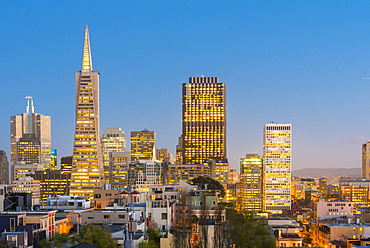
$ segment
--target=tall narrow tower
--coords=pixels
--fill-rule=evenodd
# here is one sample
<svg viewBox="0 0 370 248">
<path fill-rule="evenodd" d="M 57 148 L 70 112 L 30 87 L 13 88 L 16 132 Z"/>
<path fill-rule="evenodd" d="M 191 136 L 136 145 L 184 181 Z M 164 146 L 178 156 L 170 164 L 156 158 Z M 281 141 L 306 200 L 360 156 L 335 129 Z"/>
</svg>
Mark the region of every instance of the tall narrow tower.
<svg viewBox="0 0 370 248">
<path fill-rule="evenodd" d="M 88 198 L 93 198 L 93 189 L 98 189 L 104 185 L 104 174 L 100 141 L 99 120 L 99 72 L 93 71 L 88 28 L 86 25 L 85 30 L 81 71 L 76 72 L 76 127 L 74 139 L 73 159 L 72 163 L 71 182 L 70 191 L 71 195 L 76 195 Z"/>
<path fill-rule="evenodd" d="M 282 213 L 283 210 L 289 210 L 291 207 L 291 168 L 292 128 L 292 124 L 283 124 L 269 123 L 264 126 L 263 158 L 263 206 L 265 211 L 273 213 Z"/>
<path fill-rule="evenodd" d="M 209 159 L 215 159 L 216 163 L 223 162 L 227 162 L 226 155 L 226 84 L 220 82 L 220 77 L 202 77 L 190 77 L 188 83 L 183 83 L 182 92 L 182 135 L 179 140 L 179 144 L 178 148 L 182 151 L 178 155 L 182 158 L 177 160 L 179 164 L 203 164 Z"/>
</svg>

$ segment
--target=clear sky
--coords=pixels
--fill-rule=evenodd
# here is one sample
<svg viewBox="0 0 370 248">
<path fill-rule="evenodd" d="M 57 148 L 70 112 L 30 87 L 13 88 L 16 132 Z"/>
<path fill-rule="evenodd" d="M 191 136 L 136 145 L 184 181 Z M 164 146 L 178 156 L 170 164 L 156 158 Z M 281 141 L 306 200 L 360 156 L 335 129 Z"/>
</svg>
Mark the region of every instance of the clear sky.
<svg viewBox="0 0 370 248">
<path fill-rule="evenodd" d="M 239 159 L 247 153 L 262 153 L 262 135 L 263 125 L 272 121 L 293 124 L 293 169 L 312 167 L 327 168 L 352 168 L 361 166 L 361 144 L 370 139 L 370 80 L 361 78 L 370 78 L 370 1 L 211 1 L 2 1 L 0 9 L 0 100 L 2 106 L 0 112 L 0 149 L 6 150 L 9 158 L 9 116 L 24 112 L 26 104 L 25 96 L 30 95 L 34 98 L 36 112 L 52 116 L 52 147 L 57 149 L 60 156 L 72 155 L 75 112 L 75 84 L 74 73 L 80 70 L 83 40 L 84 25 L 89 25 L 94 70 L 101 72 L 100 89 L 101 131 L 109 127 L 121 127 L 129 138 L 130 131 L 141 130 L 146 127 L 157 132 L 157 146 L 168 148 L 174 153 L 178 137 L 181 133 L 181 86 L 192 76 L 217 76 L 227 84 L 228 157 L 233 168 L 239 168 Z"/>
</svg>

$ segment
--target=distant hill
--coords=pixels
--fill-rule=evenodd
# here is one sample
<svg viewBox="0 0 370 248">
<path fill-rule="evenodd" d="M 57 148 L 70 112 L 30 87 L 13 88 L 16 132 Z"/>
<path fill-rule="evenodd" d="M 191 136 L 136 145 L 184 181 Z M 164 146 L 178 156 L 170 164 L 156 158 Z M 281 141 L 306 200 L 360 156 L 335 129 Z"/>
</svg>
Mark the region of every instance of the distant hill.
<svg viewBox="0 0 370 248">
<path fill-rule="evenodd" d="M 361 168 L 329 168 L 325 169 L 319 168 L 306 168 L 298 170 L 293 170 L 292 173 L 293 176 L 302 177 L 321 177 L 336 176 L 343 175 L 343 176 L 360 177 L 361 175 Z"/>
</svg>

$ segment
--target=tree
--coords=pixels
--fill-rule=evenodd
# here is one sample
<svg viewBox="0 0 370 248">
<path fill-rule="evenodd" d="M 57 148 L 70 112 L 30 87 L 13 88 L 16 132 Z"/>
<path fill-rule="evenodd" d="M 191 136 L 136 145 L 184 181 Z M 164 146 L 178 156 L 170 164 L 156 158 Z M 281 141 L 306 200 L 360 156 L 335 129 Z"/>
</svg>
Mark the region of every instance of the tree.
<svg viewBox="0 0 370 248">
<path fill-rule="evenodd" d="M 265 219 L 257 218 L 251 214 L 245 213 L 244 214 L 238 213 L 234 210 L 228 208 L 226 213 L 227 221 L 225 235 L 225 241 L 227 244 L 227 246 L 235 245 L 235 247 L 246 248 L 274 248 L 275 244 L 274 237 L 270 235 L 267 227 L 267 223 Z"/>
<path fill-rule="evenodd" d="M 47 242 L 46 239 L 43 240 L 39 242 L 40 247 L 45 248 L 56 248 L 71 247 L 80 243 L 80 237 L 76 234 L 64 233 L 62 234 L 57 234 Z"/>
<path fill-rule="evenodd" d="M 220 190 L 220 197 L 224 197 L 226 192 L 225 191 L 224 187 L 217 181 L 209 177 L 200 176 L 192 180 L 193 184 L 194 184 L 198 185 L 201 189 L 205 189 L 205 185 L 207 185 L 207 189 L 212 190 Z"/>
<path fill-rule="evenodd" d="M 117 242 L 117 240 L 111 237 L 111 233 L 107 230 L 105 226 L 91 225 L 86 225 L 81 228 L 80 233 L 81 242 L 85 242 L 99 247 L 100 248 L 114 248 L 118 247 Z"/>
<path fill-rule="evenodd" d="M 39 244 L 41 248 L 60 248 L 71 247 L 80 243 L 86 242 L 92 245 L 98 246 L 100 248 L 118 248 L 117 240 L 111 237 L 111 233 L 107 230 L 105 226 L 91 225 L 87 225 L 82 227 L 80 231 L 80 236 L 75 233 L 71 233 L 57 234 L 47 242 L 44 238 Z"/>
</svg>

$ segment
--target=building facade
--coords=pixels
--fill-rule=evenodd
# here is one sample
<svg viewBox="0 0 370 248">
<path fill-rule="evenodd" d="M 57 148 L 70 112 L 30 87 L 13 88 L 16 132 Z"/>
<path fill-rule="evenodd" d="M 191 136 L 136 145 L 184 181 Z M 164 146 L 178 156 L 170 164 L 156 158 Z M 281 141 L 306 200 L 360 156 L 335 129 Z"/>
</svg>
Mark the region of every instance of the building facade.
<svg viewBox="0 0 370 248">
<path fill-rule="evenodd" d="M 31 96 L 27 96 L 27 102 L 26 113 L 24 113 L 10 117 L 10 146 L 11 160 L 12 162 L 21 161 L 25 161 L 26 158 L 36 162 L 36 164 L 42 164 L 48 168 L 51 163 L 50 151 L 51 147 L 51 117 L 34 112 L 33 100 Z"/>
<path fill-rule="evenodd" d="M 211 159 L 226 161 L 226 83 L 221 83 L 219 77 L 202 77 L 190 77 L 188 83 L 183 83 L 182 90 L 182 134 L 179 140 L 178 150 L 181 155 L 176 155 L 180 158 L 176 160 L 178 164 L 202 164 Z"/>
<path fill-rule="evenodd" d="M 131 160 L 129 152 L 112 152 L 108 155 L 110 155 L 109 160 L 109 183 L 113 189 L 114 188 L 127 187 L 128 185 L 128 175 L 129 165 Z"/>
<path fill-rule="evenodd" d="M 92 198 L 94 189 L 102 187 L 104 183 L 104 171 L 102 158 L 100 141 L 99 106 L 99 72 L 93 71 L 90 47 L 90 41 L 89 37 L 88 26 L 86 26 L 85 30 L 81 71 L 76 72 L 76 126 L 74 140 L 70 194 L 83 197 Z"/>
<path fill-rule="evenodd" d="M 156 145 L 156 135 L 154 131 L 149 131 L 148 128 L 143 129 L 145 130 L 139 131 L 132 131 L 131 134 L 130 144 L 131 148 L 131 162 L 134 162 L 133 163 L 138 160 L 155 160 Z"/>
<path fill-rule="evenodd" d="M 7 158 L 6 153 L 4 150 L 0 150 L 0 184 L 9 184 L 9 163 Z"/>
<path fill-rule="evenodd" d="M 283 124 L 269 123 L 264 126 L 263 153 L 263 186 L 264 192 L 263 197 L 264 211 L 275 213 L 282 213 L 283 210 L 291 210 L 291 164 L 292 158 L 291 154 L 292 144 L 292 124 Z"/>
<path fill-rule="evenodd" d="M 362 175 L 361 173 L 362 178 L 369 178 L 370 180 L 370 141 L 369 141 L 366 143 L 362 144 Z"/>
<path fill-rule="evenodd" d="M 107 184 L 109 180 L 109 154 L 112 152 L 125 152 L 126 148 L 126 139 L 124 131 L 120 128 L 107 128 L 106 131 L 105 129 L 101 138 L 102 151 L 104 167 L 104 170 L 106 182 Z"/>
<path fill-rule="evenodd" d="M 246 157 L 240 159 L 240 189 L 238 198 L 237 202 L 238 210 L 242 212 L 245 211 L 249 212 L 250 211 L 257 212 L 262 211 L 262 184 L 263 180 L 262 176 L 263 158 L 257 154 L 246 154 Z"/>
</svg>

